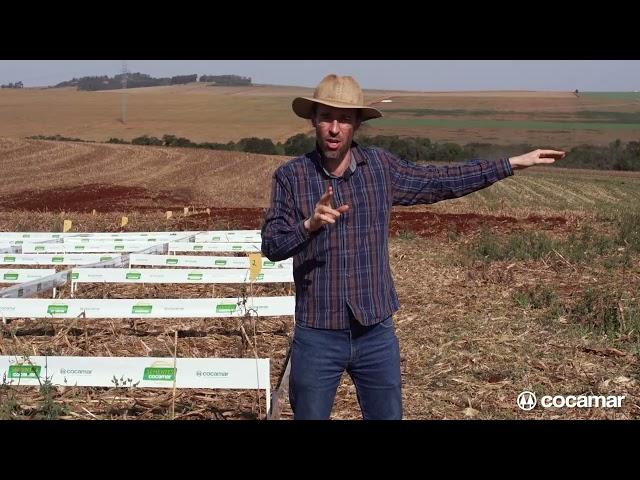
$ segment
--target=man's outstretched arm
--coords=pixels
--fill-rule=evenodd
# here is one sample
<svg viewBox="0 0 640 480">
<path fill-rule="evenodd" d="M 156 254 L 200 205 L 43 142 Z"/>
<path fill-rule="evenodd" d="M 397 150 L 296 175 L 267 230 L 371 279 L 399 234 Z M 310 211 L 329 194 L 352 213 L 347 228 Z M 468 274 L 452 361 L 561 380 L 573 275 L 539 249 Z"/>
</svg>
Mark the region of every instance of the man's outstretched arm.
<svg viewBox="0 0 640 480">
<path fill-rule="evenodd" d="M 428 204 L 451 198 L 457 198 L 487 187 L 500 180 L 514 174 L 512 170 L 525 168 L 539 164 L 548 164 L 564 156 L 564 152 L 549 150 L 537 150 L 520 156 L 492 161 L 486 160 L 478 160 L 459 165 L 445 166 L 422 165 L 406 161 L 391 155 L 389 157 L 389 167 L 393 190 L 393 205 L 401 205 Z"/>
</svg>

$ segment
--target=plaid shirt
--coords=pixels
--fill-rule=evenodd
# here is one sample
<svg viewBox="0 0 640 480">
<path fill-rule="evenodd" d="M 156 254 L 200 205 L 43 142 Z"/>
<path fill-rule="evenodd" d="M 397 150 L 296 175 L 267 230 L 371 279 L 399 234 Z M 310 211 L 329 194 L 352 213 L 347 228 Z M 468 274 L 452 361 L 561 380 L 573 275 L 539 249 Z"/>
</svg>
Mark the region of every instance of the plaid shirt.
<svg viewBox="0 0 640 480">
<path fill-rule="evenodd" d="M 494 161 L 475 160 L 462 165 L 437 167 L 412 163 L 398 158 L 386 151 L 375 148 L 364 148 L 353 142 L 351 152 L 356 168 L 348 168 L 343 177 L 330 177 L 323 168 L 321 153 L 317 150 L 283 164 L 273 174 L 272 200 L 262 227 L 262 251 L 271 261 L 279 261 L 293 256 L 294 277 L 296 288 L 296 322 L 303 326 L 326 329 L 349 329 L 349 307 L 360 324 L 372 325 L 385 319 L 398 309 L 399 304 L 389 265 L 388 238 L 391 207 L 395 205 L 427 204 L 472 193 L 514 173 L 507 158 Z M 333 186 L 334 208 L 347 203 L 350 209 L 340 216 L 335 223 L 326 225 L 308 235 L 302 223 L 313 214 L 316 204 L 329 185 Z"/>
</svg>

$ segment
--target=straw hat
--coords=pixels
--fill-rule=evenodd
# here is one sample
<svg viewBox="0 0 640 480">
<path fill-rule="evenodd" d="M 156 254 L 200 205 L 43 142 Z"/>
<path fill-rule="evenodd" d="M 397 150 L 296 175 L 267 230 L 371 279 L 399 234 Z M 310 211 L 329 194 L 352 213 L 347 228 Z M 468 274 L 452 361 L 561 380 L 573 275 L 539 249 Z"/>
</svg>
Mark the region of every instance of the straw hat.
<svg viewBox="0 0 640 480">
<path fill-rule="evenodd" d="M 330 74 L 323 78 L 316 88 L 312 97 L 298 97 L 293 100 L 292 105 L 293 110 L 300 118 L 310 119 L 313 111 L 313 106 L 317 103 L 333 107 L 359 109 L 362 111 L 361 116 L 361 122 L 374 118 L 382 117 L 382 113 L 377 109 L 364 105 L 364 95 L 358 83 L 350 76 L 339 76 L 334 74 Z"/>
</svg>

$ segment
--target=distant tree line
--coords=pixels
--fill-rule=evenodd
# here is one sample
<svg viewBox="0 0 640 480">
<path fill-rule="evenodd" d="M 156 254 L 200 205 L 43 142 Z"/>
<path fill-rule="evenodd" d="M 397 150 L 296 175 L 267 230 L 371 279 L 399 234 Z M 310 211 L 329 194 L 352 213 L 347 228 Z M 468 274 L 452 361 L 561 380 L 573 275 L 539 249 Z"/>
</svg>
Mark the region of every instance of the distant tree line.
<svg viewBox="0 0 640 480">
<path fill-rule="evenodd" d="M 534 146 L 527 144 L 500 145 L 487 143 L 469 143 L 463 146 L 455 143 L 440 143 L 432 142 L 427 138 L 388 136 L 378 136 L 372 137 L 360 136 L 355 139 L 365 146 L 371 146 L 383 148 L 404 159 L 415 162 L 457 162 L 475 159 L 486 159 L 511 157 L 531 151 L 537 148 L 546 148 L 555 149 L 554 146 Z M 626 144 L 617 139 L 606 146 L 583 145 L 575 147 L 568 151 L 566 157 L 552 166 L 567 168 L 578 168 L 606 170 L 640 171 L 640 141 L 631 141 Z"/>
<path fill-rule="evenodd" d="M 210 82 L 216 85 L 233 86 L 245 86 L 252 85 L 251 77 L 246 77 L 235 75 L 202 75 L 199 80 L 201 82 Z"/>
<path fill-rule="evenodd" d="M 83 77 L 61 82 L 51 88 L 75 87 L 79 90 L 86 91 L 111 90 L 124 88 L 124 74 L 118 74 L 113 77 L 105 76 L 91 76 Z M 126 84 L 127 88 L 135 88 L 159 86 L 185 84 L 198 81 L 198 75 L 194 74 L 169 77 L 154 78 L 147 74 L 139 73 L 128 73 L 126 77 Z M 202 75 L 199 80 L 201 82 L 212 82 L 218 85 L 251 85 L 251 78 L 234 75 L 208 76 Z M 5 87 L 8 88 L 23 88 L 21 87 Z M 21 86 L 23 82 L 18 82 Z"/>
<path fill-rule="evenodd" d="M 355 139 L 362 145 L 382 148 L 401 158 L 417 163 L 451 163 L 477 159 L 505 158 L 522 154 L 537 148 L 527 144 L 500 145 L 485 143 L 470 143 L 463 146 L 448 142 L 442 143 L 432 142 L 427 138 L 388 136 L 359 136 Z M 110 138 L 106 143 L 161 146 L 172 147 L 201 148 L 215 150 L 238 151 L 269 155 L 297 156 L 312 151 L 315 147 L 315 137 L 301 133 L 288 138 L 285 142 L 274 143 L 271 139 L 254 137 L 243 138 L 236 142 L 231 141 L 226 143 L 206 142 L 196 143 L 187 138 L 173 135 L 165 135 L 161 138 L 145 135 L 134 138 L 130 142 L 119 138 Z M 552 165 L 557 167 L 605 170 L 640 171 L 640 141 L 632 141 L 625 143 L 617 140 L 606 146 L 584 145 L 572 148 L 563 160 Z M 39 135 L 27 138 L 47 140 L 70 141 L 84 141 L 80 139 L 59 136 L 45 136 Z"/>
<path fill-rule="evenodd" d="M 0 87 L 1 88 L 10 88 L 19 89 L 24 87 L 22 81 L 19 81 L 14 83 L 2 84 Z"/>
</svg>

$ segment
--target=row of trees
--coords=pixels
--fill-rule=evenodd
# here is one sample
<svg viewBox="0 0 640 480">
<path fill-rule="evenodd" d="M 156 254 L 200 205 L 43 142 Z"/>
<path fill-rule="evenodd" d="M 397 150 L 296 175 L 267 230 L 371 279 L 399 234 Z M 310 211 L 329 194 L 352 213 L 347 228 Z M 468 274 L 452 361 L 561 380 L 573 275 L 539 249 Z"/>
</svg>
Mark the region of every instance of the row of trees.
<svg viewBox="0 0 640 480">
<path fill-rule="evenodd" d="M 233 86 L 247 86 L 252 85 L 251 77 L 246 77 L 235 75 L 202 75 L 199 80 L 201 82 L 208 82 L 212 83 L 216 85 Z"/>
<path fill-rule="evenodd" d="M 124 74 L 118 74 L 113 77 L 105 76 L 91 76 L 76 78 L 56 84 L 53 88 L 70 87 L 77 87 L 78 90 L 88 91 L 107 90 L 119 89 L 123 88 L 125 79 Z M 126 76 L 126 84 L 127 88 L 136 88 L 156 86 L 184 84 L 198 81 L 198 75 L 196 74 L 167 77 L 154 78 L 147 74 L 139 73 L 128 73 Z M 251 85 L 251 78 L 234 75 L 210 76 L 202 75 L 199 80 L 201 82 L 212 82 L 217 85 Z M 12 88 L 22 88 L 20 87 L 9 87 Z"/>
<path fill-rule="evenodd" d="M 489 159 L 510 157 L 530 151 L 537 147 L 527 144 L 500 145 L 485 143 L 470 143 L 463 146 L 455 143 L 442 143 L 432 142 L 427 138 L 401 138 L 397 136 L 379 136 L 369 137 L 361 135 L 355 139 L 362 145 L 382 148 L 400 157 L 413 162 L 445 162 L 450 163 L 485 158 Z M 274 143 L 271 139 L 254 137 L 243 138 L 236 142 L 231 141 L 226 143 L 206 142 L 196 143 L 187 138 L 173 135 L 165 135 L 161 138 L 145 135 L 133 139 L 129 142 L 118 138 L 110 138 L 107 143 L 111 143 L 173 147 L 202 148 L 216 150 L 239 151 L 258 154 L 296 156 L 312 151 L 315 147 L 315 138 L 301 133 L 288 138 L 285 142 Z M 563 160 L 554 165 L 567 168 L 579 168 L 609 170 L 640 171 L 640 141 L 632 141 L 625 143 L 617 140 L 606 146 L 585 145 L 572 148 Z M 83 141 L 79 139 L 63 137 L 59 135 L 47 137 L 38 135 L 30 138 L 56 140 Z"/>
<path fill-rule="evenodd" d="M 10 88 L 19 89 L 24 87 L 23 82 L 21 81 L 19 81 L 14 83 L 2 84 L 0 87 L 1 88 Z"/>
</svg>

